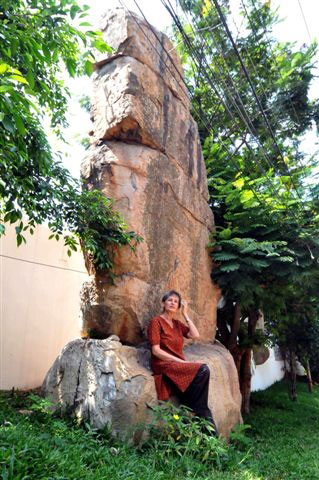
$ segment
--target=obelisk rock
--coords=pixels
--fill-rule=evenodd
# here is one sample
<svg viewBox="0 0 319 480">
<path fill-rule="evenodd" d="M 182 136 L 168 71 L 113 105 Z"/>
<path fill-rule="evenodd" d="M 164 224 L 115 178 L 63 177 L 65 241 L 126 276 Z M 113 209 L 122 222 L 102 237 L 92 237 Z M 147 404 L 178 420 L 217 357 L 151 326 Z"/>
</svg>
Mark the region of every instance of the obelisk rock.
<svg viewBox="0 0 319 480">
<path fill-rule="evenodd" d="M 99 332 L 103 337 L 114 333 L 126 344 L 138 344 L 143 338 L 143 331 L 149 320 L 161 310 L 161 296 L 171 288 L 178 290 L 189 303 L 190 315 L 198 327 L 203 340 L 212 341 L 215 335 L 216 321 L 216 308 L 219 292 L 211 279 L 212 262 L 207 248 L 210 233 L 214 226 L 213 215 L 209 206 L 206 172 L 196 123 L 190 114 L 190 103 L 184 82 L 181 63 L 169 39 L 135 15 L 122 9 L 107 12 L 103 20 L 103 28 L 106 42 L 114 48 L 112 55 L 104 55 L 98 59 L 94 78 L 92 146 L 82 165 L 82 177 L 89 189 L 98 188 L 107 196 L 115 199 L 115 208 L 120 211 L 129 227 L 143 238 L 143 242 L 137 245 L 135 253 L 128 246 L 117 250 L 115 261 L 116 278 L 112 286 L 107 274 L 97 273 L 93 281 L 84 288 L 82 298 L 84 326 Z"/>
</svg>

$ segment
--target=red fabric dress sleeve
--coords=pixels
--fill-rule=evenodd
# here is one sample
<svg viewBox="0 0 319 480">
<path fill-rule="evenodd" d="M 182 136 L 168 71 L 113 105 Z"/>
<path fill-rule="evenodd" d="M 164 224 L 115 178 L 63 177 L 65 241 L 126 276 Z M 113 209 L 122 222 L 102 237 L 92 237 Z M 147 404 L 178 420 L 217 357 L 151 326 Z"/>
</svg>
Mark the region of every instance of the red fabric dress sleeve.
<svg viewBox="0 0 319 480">
<path fill-rule="evenodd" d="M 179 325 L 179 327 L 183 335 L 183 336 L 187 338 L 187 336 L 189 332 L 189 330 L 190 330 L 188 326 L 187 326 L 183 323 L 181 321 L 177 320 L 177 321 Z"/>
<path fill-rule="evenodd" d="M 151 320 L 151 321 L 148 328 L 148 335 L 149 343 L 152 345 L 156 345 L 160 344 L 161 334 L 161 327 L 159 322 L 157 318 L 156 317 Z"/>
</svg>

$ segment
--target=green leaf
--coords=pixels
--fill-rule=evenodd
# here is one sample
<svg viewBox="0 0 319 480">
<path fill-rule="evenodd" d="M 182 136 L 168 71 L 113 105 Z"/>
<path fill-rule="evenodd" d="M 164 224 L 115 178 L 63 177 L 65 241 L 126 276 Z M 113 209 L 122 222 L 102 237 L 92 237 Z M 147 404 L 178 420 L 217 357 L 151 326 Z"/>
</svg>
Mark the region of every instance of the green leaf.
<svg viewBox="0 0 319 480">
<path fill-rule="evenodd" d="M 17 243 L 18 248 L 22 243 L 23 241 L 23 236 L 19 233 L 18 232 L 16 237 Z"/>
<path fill-rule="evenodd" d="M 10 71 L 10 66 L 4 63 L 1 63 L 0 66 L 0 74 L 2 74 L 8 71 L 9 69 Z"/>
<path fill-rule="evenodd" d="M 236 187 L 236 188 L 240 190 L 244 186 L 245 182 L 243 178 L 239 178 L 239 179 L 231 183 Z"/>
<path fill-rule="evenodd" d="M 243 190 L 240 194 L 240 198 L 243 203 L 250 201 L 253 197 L 254 199 L 254 195 L 253 191 L 249 190 Z"/>
<path fill-rule="evenodd" d="M 230 239 L 232 232 L 230 228 L 226 228 L 222 230 L 219 234 L 219 238 L 224 239 L 222 240 L 226 240 Z"/>
<path fill-rule="evenodd" d="M 74 19 L 79 11 L 81 11 L 80 7 L 77 5 L 73 5 L 70 10 L 70 15 L 72 19 Z"/>
<path fill-rule="evenodd" d="M 17 114 L 14 114 L 14 116 L 15 122 L 19 132 L 21 135 L 25 135 L 26 131 L 22 118 Z"/>
<path fill-rule="evenodd" d="M 225 261 L 229 260 L 238 259 L 239 257 L 239 256 L 233 253 L 227 252 L 221 252 L 219 253 L 213 253 L 213 257 L 215 261 Z"/>
<path fill-rule="evenodd" d="M 14 125 L 11 119 L 11 118 L 6 115 L 2 120 L 2 122 L 4 126 L 10 133 L 14 133 L 15 129 Z"/>
<path fill-rule="evenodd" d="M 66 63 L 67 69 L 71 77 L 74 77 L 76 73 L 76 64 L 74 60 L 69 58 L 66 61 Z"/>
<path fill-rule="evenodd" d="M 33 89 L 35 85 L 35 81 L 34 77 L 32 73 L 33 72 L 29 70 L 26 75 L 26 77 L 31 88 Z"/>
<path fill-rule="evenodd" d="M 232 262 L 234 263 L 223 263 L 220 267 L 219 265 L 218 269 L 225 272 L 231 272 L 239 269 L 240 268 L 240 264 L 236 262 Z"/>
<path fill-rule="evenodd" d="M 13 92 L 14 90 L 12 86 L 10 85 L 1 85 L 0 88 L 0 93 L 2 93 Z"/>
<path fill-rule="evenodd" d="M 85 71 L 88 76 L 92 76 L 91 75 L 93 72 L 93 63 L 87 60 L 85 63 Z"/>
<path fill-rule="evenodd" d="M 13 80 L 17 81 L 21 83 L 28 84 L 28 82 L 26 78 L 21 75 L 17 74 L 13 74 L 15 75 L 10 75 L 10 77 L 9 78 Z"/>
</svg>

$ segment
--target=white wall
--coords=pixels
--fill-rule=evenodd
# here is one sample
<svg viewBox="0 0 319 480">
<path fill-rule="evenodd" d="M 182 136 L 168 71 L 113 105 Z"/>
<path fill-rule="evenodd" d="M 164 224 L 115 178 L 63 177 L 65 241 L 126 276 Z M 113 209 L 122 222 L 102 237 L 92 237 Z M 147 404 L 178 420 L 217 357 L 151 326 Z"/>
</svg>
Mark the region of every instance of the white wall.
<svg viewBox="0 0 319 480">
<path fill-rule="evenodd" d="M 263 390 L 267 388 L 284 377 L 284 362 L 281 360 L 275 360 L 275 352 L 273 348 L 270 348 L 270 355 L 267 361 L 264 364 L 256 366 L 252 361 L 252 374 L 251 391 Z"/>
<path fill-rule="evenodd" d="M 48 240 L 49 232 L 46 226 L 38 226 L 33 236 L 28 236 L 26 245 L 16 246 L 14 226 L 7 226 L 6 234 L 0 241 L 0 300 L 1 304 L 0 317 L 1 324 L 0 335 L 0 389 L 27 389 L 40 386 L 46 373 L 65 344 L 69 341 L 80 336 L 81 327 L 80 314 L 80 290 L 83 283 L 88 278 L 81 252 L 76 252 L 69 258 L 62 241 Z"/>
</svg>

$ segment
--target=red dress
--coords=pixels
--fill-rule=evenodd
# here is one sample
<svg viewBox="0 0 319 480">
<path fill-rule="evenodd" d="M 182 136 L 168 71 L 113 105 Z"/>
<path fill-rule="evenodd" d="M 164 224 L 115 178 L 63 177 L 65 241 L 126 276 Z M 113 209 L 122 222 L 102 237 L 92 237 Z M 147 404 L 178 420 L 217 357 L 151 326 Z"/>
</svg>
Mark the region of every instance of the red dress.
<svg viewBox="0 0 319 480">
<path fill-rule="evenodd" d="M 155 384 L 159 400 L 168 400 L 172 392 L 168 379 L 175 384 L 180 391 L 184 392 L 193 380 L 202 364 L 189 362 L 185 363 L 181 363 L 169 360 L 162 360 L 152 354 L 151 360 L 151 364 L 154 375 Z M 171 327 L 166 320 L 159 316 L 155 316 L 151 321 L 148 328 L 148 337 L 151 345 L 159 345 L 162 350 L 174 356 L 184 360 L 183 349 L 184 337 L 186 337 L 189 331 L 188 327 L 178 320 L 173 319 L 173 327 Z"/>
</svg>

